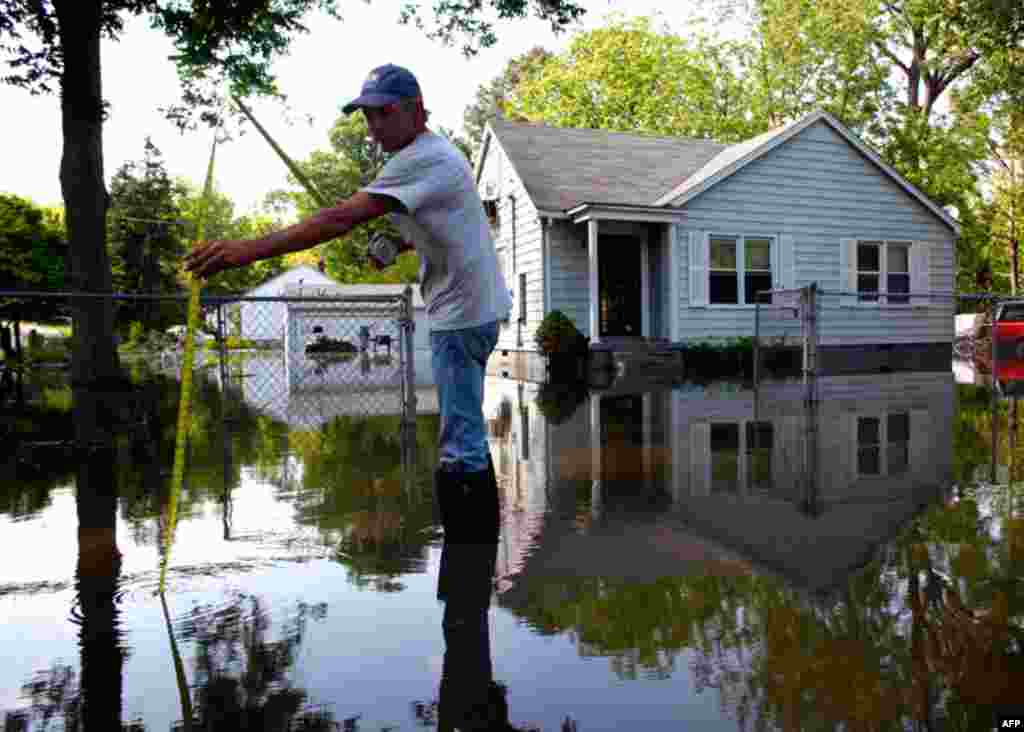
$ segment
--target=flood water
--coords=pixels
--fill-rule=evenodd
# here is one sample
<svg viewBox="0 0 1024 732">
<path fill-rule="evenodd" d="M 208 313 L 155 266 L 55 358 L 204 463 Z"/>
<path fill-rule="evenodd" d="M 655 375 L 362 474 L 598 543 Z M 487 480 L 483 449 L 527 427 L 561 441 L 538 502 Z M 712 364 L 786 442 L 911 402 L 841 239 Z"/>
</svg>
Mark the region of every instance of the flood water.
<svg viewBox="0 0 1024 732">
<path fill-rule="evenodd" d="M 690 384 L 644 392 L 573 392 L 497 378 L 486 383 L 487 428 L 501 492 L 502 529 L 488 620 L 447 651 L 437 584 L 443 537 L 431 490 L 439 419 L 425 387 L 417 422 L 415 464 L 403 466 L 397 402 L 381 391 L 358 395 L 295 389 L 273 376 L 274 363 L 251 359 L 225 387 L 213 371 L 199 377 L 174 541 L 165 542 L 179 392 L 175 375 L 137 367 L 133 392 L 105 397 L 125 404 L 112 449 L 77 453 L 62 446 L 72 420 L 72 392 L 53 373 L 31 389 L 36 405 L 28 416 L 6 410 L 2 429 L 8 446 L 0 483 L 0 714 L 7 730 L 76 729 L 89 719 L 94 729 L 184 730 L 183 708 L 190 707 L 196 730 L 410 730 L 435 727 L 443 671 L 454 695 L 490 676 L 505 687 L 509 721 L 518 729 L 560 730 L 909 729 L 990 729 L 996 707 L 1020 699 L 1024 684 L 1024 406 L 938 372 L 822 378 L 811 394 L 798 382 L 770 382 L 757 392 L 734 383 Z M 472 574 L 473 556 L 462 556 L 452 595 L 489 581 Z M 169 552 L 165 594 L 157 593 L 164 552 Z"/>
</svg>

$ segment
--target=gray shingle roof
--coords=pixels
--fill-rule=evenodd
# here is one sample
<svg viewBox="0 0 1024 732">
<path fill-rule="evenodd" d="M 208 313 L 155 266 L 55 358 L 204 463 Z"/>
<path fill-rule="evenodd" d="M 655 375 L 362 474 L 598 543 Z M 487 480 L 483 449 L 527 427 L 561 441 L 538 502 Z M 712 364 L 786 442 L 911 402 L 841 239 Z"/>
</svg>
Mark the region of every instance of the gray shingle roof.
<svg viewBox="0 0 1024 732">
<path fill-rule="evenodd" d="M 583 202 L 649 205 L 698 170 L 728 146 L 716 142 L 584 129 L 559 128 L 536 124 L 496 119 L 490 122 L 501 146 L 510 158 L 534 203 L 539 209 L 554 211 L 567 210 Z"/>
</svg>

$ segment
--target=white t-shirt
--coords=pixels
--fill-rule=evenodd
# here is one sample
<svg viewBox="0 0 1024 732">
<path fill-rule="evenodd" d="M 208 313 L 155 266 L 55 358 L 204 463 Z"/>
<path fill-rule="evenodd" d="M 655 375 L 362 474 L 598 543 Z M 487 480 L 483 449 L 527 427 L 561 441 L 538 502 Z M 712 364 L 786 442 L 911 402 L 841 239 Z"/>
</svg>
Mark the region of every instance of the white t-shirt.
<svg viewBox="0 0 1024 732">
<path fill-rule="evenodd" d="M 482 202 L 477 192 L 471 168 L 462 153 L 444 137 L 428 131 L 421 134 L 388 161 L 375 181 L 364 189 L 368 193 L 391 196 L 401 201 L 408 213 L 392 213 L 392 218 L 405 239 L 414 245 L 420 257 L 420 285 L 432 331 L 468 328 L 507 318 L 512 306 L 508 288 L 498 266 L 497 255 Z"/>
</svg>

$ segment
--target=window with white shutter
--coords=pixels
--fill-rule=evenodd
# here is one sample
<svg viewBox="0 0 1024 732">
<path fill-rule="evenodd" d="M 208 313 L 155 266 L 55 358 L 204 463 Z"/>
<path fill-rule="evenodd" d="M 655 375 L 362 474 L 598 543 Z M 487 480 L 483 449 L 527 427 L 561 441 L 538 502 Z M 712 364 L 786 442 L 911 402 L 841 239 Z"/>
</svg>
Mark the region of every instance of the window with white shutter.
<svg viewBox="0 0 1024 732">
<path fill-rule="evenodd" d="M 787 258 L 778 252 L 775 237 L 759 236 L 725 235 L 712 233 L 707 236 L 707 256 L 706 283 L 707 303 L 713 305 L 755 305 L 757 292 L 772 290 L 779 278 L 776 271 Z M 691 266 L 691 272 L 695 275 L 691 280 L 705 277 L 704 269 L 696 270 Z"/>
<path fill-rule="evenodd" d="M 841 240 L 841 250 L 846 256 L 841 256 L 841 266 L 848 281 L 849 291 L 857 292 L 857 302 L 864 303 L 899 305 L 910 305 L 910 292 L 916 292 L 916 287 L 927 281 L 927 259 L 913 242 L 905 241 L 869 240 Z"/>
<path fill-rule="evenodd" d="M 708 446 L 700 451 L 708 455 L 710 480 L 709 491 L 713 494 L 748 494 L 771 491 L 772 485 L 772 458 L 774 439 L 774 427 L 771 421 L 751 421 L 743 420 L 738 422 L 710 423 L 707 432 Z"/>
</svg>

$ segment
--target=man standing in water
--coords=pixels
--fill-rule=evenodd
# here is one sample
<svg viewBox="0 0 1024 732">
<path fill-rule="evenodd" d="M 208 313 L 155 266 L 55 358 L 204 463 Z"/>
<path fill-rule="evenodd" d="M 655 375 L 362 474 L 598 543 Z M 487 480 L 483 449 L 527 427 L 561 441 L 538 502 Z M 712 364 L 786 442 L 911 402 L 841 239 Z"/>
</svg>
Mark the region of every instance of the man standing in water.
<svg viewBox="0 0 1024 732">
<path fill-rule="evenodd" d="M 374 69 L 362 85 L 361 94 L 342 109 L 346 115 L 361 108 L 371 135 L 391 157 L 374 181 L 347 199 L 291 227 L 255 240 L 206 241 L 185 257 L 186 268 L 201 277 L 262 259 L 306 249 L 344 235 L 358 225 L 389 213 L 404 238 L 400 251 L 414 249 L 419 253 L 421 290 L 428 312 L 433 371 L 438 390 L 441 418 L 440 455 L 435 484 L 446 542 L 497 545 L 499 527 L 499 509 L 496 480 L 489 453 L 482 407 L 485 365 L 498 339 L 498 322 L 508 317 L 513 302 L 498 265 L 496 250 L 470 166 L 460 151 L 443 137 L 426 129 L 427 114 L 417 80 L 409 70 L 390 64 Z M 438 599 L 447 599 L 444 575 L 439 580 Z"/>
</svg>

